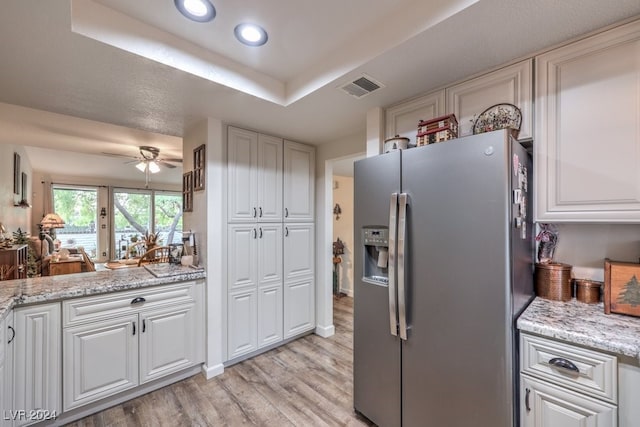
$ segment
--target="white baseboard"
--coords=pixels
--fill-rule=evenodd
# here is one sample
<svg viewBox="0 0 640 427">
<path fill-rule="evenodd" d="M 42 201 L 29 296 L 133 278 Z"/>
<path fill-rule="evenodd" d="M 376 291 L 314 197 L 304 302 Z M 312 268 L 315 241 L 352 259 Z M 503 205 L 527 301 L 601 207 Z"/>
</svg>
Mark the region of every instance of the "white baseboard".
<svg viewBox="0 0 640 427">
<path fill-rule="evenodd" d="M 224 365 L 222 364 L 215 365 L 210 367 L 203 363 L 202 368 L 202 372 L 206 379 L 208 380 L 223 373 L 224 371 Z"/>
<path fill-rule="evenodd" d="M 353 289 L 351 288 L 347 288 L 343 289 L 340 289 L 340 293 L 344 294 L 350 297 L 353 297 Z"/>
<path fill-rule="evenodd" d="M 325 326 L 321 326 L 317 325 L 314 331 L 315 334 L 324 338 L 327 338 L 334 335 L 335 333 L 335 329 L 334 325 Z"/>
</svg>

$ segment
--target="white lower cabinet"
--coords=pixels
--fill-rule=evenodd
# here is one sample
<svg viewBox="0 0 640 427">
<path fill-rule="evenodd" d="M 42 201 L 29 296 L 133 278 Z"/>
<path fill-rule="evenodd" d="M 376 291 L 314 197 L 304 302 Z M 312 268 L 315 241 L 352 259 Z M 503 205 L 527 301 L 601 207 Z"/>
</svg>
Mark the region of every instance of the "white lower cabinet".
<svg viewBox="0 0 640 427">
<path fill-rule="evenodd" d="M 285 284 L 284 291 L 284 337 L 288 338 L 313 329 L 315 325 L 315 289 L 313 276 L 306 279 Z"/>
<path fill-rule="evenodd" d="M 204 319 L 202 305 L 203 297 L 203 284 L 195 282 L 187 282 L 177 284 L 111 294 L 107 296 L 80 298 L 63 302 L 64 316 L 63 334 L 64 374 L 63 384 L 64 410 L 73 409 L 196 365 L 204 360 Z"/>
<path fill-rule="evenodd" d="M 12 343 L 14 352 L 13 375 L 13 395 L 12 408 L 15 412 L 12 417 L 14 426 L 28 425 L 41 420 L 43 416 L 52 417 L 61 414 L 61 344 L 60 303 L 50 303 L 18 308 L 14 310 L 14 326 L 15 336 Z"/>
<path fill-rule="evenodd" d="M 258 290 L 258 305 L 257 328 L 257 341 L 258 349 L 278 342 L 283 339 L 283 306 L 282 283 L 272 286 L 263 287 Z"/>
<path fill-rule="evenodd" d="M 136 314 L 64 329 L 64 409 L 69 410 L 77 407 L 132 388 L 138 385 L 138 336 L 133 333 L 133 327 L 139 317 Z"/>
<path fill-rule="evenodd" d="M 13 344 L 15 337 L 15 330 L 13 326 L 13 312 L 9 312 L 6 316 L 0 323 L 0 407 L 2 416 L 0 419 L 0 426 L 12 426 L 12 420 L 9 412 L 13 407 Z"/>
<path fill-rule="evenodd" d="M 255 288 L 252 288 L 230 292 L 228 298 L 228 359 L 232 359 L 257 349 L 257 293 Z"/>
<path fill-rule="evenodd" d="M 618 427 L 618 361 L 616 356 L 572 345 L 564 342 L 533 335 L 522 333 L 520 337 L 520 418 L 522 427 Z"/>
</svg>

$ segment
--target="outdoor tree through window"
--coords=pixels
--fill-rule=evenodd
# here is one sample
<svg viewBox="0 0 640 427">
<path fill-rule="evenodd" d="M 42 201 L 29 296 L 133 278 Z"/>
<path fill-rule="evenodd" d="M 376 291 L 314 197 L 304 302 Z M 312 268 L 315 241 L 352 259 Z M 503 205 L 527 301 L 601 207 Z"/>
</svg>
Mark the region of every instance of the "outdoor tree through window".
<svg viewBox="0 0 640 427">
<path fill-rule="evenodd" d="M 56 237 L 60 242 L 62 247 L 83 247 L 90 257 L 95 258 L 97 251 L 98 237 L 96 224 L 97 216 L 97 189 L 73 187 L 67 186 L 53 186 L 53 202 L 54 212 L 58 214 L 65 222 L 64 228 L 54 230 Z"/>
</svg>

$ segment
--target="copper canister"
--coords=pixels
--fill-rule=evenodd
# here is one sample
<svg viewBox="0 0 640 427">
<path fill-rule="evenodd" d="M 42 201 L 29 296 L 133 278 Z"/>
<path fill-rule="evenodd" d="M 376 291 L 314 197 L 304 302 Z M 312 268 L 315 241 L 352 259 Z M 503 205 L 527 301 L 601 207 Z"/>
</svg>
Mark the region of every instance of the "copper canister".
<svg viewBox="0 0 640 427">
<path fill-rule="evenodd" d="M 537 296 L 551 300 L 564 301 L 568 301 L 572 299 L 571 290 L 571 274 L 572 266 L 564 263 L 537 263 L 535 266 L 535 292 Z"/>
<path fill-rule="evenodd" d="M 594 304 L 600 302 L 600 295 L 602 283 L 597 281 L 582 279 L 574 279 L 576 299 L 581 302 L 589 304 Z"/>
</svg>

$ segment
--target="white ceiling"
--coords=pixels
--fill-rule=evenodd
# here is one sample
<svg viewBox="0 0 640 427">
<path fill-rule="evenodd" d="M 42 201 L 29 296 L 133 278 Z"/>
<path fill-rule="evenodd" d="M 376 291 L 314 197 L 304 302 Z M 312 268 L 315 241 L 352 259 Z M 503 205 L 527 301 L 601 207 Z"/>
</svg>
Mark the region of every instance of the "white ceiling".
<svg viewBox="0 0 640 427">
<path fill-rule="evenodd" d="M 215 117 L 226 122 L 312 144 L 320 144 L 364 132 L 366 110 L 389 105 L 616 22 L 640 15 L 640 0 L 525 0 L 352 0 L 346 1 L 278 0 L 213 0 L 218 16 L 207 24 L 190 22 L 176 12 L 172 0 L 4 0 L 0 22 L 0 143 L 14 143 L 57 150 L 39 155 L 29 150 L 35 169 L 46 170 L 61 150 L 98 154 L 105 151 L 136 155 L 138 145 L 157 145 L 164 156 L 180 156 L 183 129 L 204 117 Z M 233 27 L 242 21 L 259 22 L 269 33 L 269 43 L 260 48 L 242 46 L 233 39 Z M 384 88 L 358 100 L 336 89 L 364 72 L 385 84 Z M 74 158 L 75 172 L 104 158 L 95 157 L 89 162 Z M 104 171 L 106 177 L 118 173 L 113 166 Z"/>
</svg>

